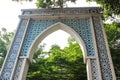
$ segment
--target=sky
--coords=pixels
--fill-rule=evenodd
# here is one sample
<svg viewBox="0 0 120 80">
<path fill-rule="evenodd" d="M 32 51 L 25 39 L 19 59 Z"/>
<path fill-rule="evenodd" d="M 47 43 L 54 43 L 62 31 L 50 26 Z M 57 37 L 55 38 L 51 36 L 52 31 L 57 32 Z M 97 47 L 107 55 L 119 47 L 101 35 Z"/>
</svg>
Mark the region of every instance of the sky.
<svg viewBox="0 0 120 80">
<path fill-rule="evenodd" d="M 10 0 L 2 0 L 0 4 L 0 28 L 5 27 L 8 31 L 12 31 L 16 30 L 19 20 L 18 16 L 21 14 L 21 9 L 25 9 L 36 8 L 35 2 L 37 1 L 33 0 L 32 2 L 17 2 Z M 72 3 L 68 2 L 69 6 L 68 4 L 68 7 L 81 7 L 94 6 L 98 6 L 94 3 L 86 3 L 86 1 L 84 0 L 77 0 L 77 2 L 76 3 Z"/>
<path fill-rule="evenodd" d="M 33 8 L 32 9 L 36 8 L 35 2 L 37 1 L 35 0 L 34 0 L 31 2 L 17 2 L 10 0 L 2 0 L 0 3 L 0 29 L 4 27 L 5 28 L 6 28 L 8 32 L 12 32 L 16 30 L 19 22 L 19 17 L 18 17 L 21 13 L 21 9 L 29 9 Z M 68 34 L 65 32 L 60 30 L 58 31 L 57 31 L 51 34 L 43 40 L 44 41 L 42 42 L 47 44 L 47 49 L 50 48 L 50 45 L 55 44 L 57 44 L 63 48 L 66 44 L 67 46 L 67 39 L 69 35 L 70 34 Z M 67 4 L 69 4 L 68 7 L 86 7 L 90 6 L 88 7 L 92 6 L 90 7 L 96 6 L 94 7 L 99 6 L 94 2 L 90 3 L 86 3 L 86 1 L 84 0 L 77 0 L 76 3 L 72 3 L 68 2 Z M 64 40 L 62 36 L 62 35 L 64 35 Z M 58 36 L 60 37 L 55 37 Z"/>
<path fill-rule="evenodd" d="M 12 31 L 16 30 L 17 26 L 19 22 L 18 14 L 19 16 L 21 13 L 21 9 L 34 8 L 36 8 L 35 3 L 36 2 L 15 2 L 14 0 L 14 2 L 11 0 L 2 0 L 0 3 L 0 29 L 3 27 L 7 29 L 7 30 L 11 32 Z"/>
</svg>

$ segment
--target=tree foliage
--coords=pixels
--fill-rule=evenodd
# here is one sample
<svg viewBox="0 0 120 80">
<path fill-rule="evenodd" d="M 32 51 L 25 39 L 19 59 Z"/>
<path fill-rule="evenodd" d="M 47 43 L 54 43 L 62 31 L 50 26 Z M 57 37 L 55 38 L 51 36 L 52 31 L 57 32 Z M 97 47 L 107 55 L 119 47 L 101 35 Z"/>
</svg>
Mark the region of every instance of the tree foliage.
<svg viewBox="0 0 120 80">
<path fill-rule="evenodd" d="M 104 24 L 105 30 L 107 35 L 108 43 L 109 41 L 109 46 L 113 48 L 120 48 L 120 23 L 113 22 L 112 24 Z"/>
<path fill-rule="evenodd" d="M 0 32 L 0 69 L 1 67 L 5 57 L 10 44 L 11 42 L 12 37 L 13 38 L 14 33 L 12 32 L 6 32 L 8 31 L 4 28 L 2 28 L 2 30 Z"/>
<path fill-rule="evenodd" d="M 120 11 L 120 0 L 86 0 L 89 1 L 94 1 L 101 5 L 103 6 L 101 7 L 104 7 L 107 12 L 107 13 L 112 14 L 113 13 L 119 15 Z"/>
<path fill-rule="evenodd" d="M 66 6 L 66 2 L 68 1 L 75 2 L 77 0 L 37 0 L 36 6 L 39 8 L 41 7 L 42 8 L 62 8 Z"/>
<path fill-rule="evenodd" d="M 82 52 L 79 46 L 79 44 L 74 41 L 71 41 L 69 38 L 69 45 L 63 49 L 59 49 L 61 48 L 57 45 L 53 45 L 50 50 L 49 52 L 38 51 L 36 51 L 40 53 L 38 54 L 39 58 L 39 61 L 37 63 L 33 61 L 30 65 L 29 72 L 28 70 L 27 80 L 34 80 L 32 79 L 41 80 L 81 80 L 79 79 L 84 80 L 86 80 L 87 76 L 86 78 L 86 68 L 84 62 L 83 64 L 83 59 Z"/>
</svg>

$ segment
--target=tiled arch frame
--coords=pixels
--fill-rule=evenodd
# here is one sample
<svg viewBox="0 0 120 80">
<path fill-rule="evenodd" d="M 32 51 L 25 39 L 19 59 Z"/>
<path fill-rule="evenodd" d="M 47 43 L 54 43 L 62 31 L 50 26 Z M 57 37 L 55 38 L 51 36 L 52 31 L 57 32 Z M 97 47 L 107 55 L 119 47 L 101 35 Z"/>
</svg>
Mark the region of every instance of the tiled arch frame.
<svg viewBox="0 0 120 80">
<path fill-rule="evenodd" d="M 78 33 L 76 33 L 73 29 L 66 25 L 60 22 L 58 22 L 52 25 L 46 29 L 40 34 L 37 36 L 30 47 L 29 52 L 28 50 L 29 55 L 28 56 L 30 60 L 31 61 L 35 51 L 35 49 L 42 40 L 50 34 L 54 32 L 55 31 L 59 30 L 59 29 L 64 31 L 68 33 L 75 38 L 75 39 L 79 44 L 82 49 L 84 59 L 84 63 L 86 63 L 87 56 L 87 52 L 85 44 L 81 37 L 80 37 Z"/>
<path fill-rule="evenodd" d="M 99 12 L 99 8 L 68 8 L 64 9 L 29 9 L 23 10 L 23 14 L 20 16 L 21 20 L 18 26 L 18 28 L 14 37 L 13 41 L 9 50 L 1 71 L 0 78 L 2 80 L 24 80 L 26 79 L 26 75 L 29 64 L 31 61 L 34 51 L 38 44 L 39 43 L 48 35 L 53 32 L 59 29 L 61 29 L 70 34 L 73 35 L 76 40 L 80 45 L 81 46 L 84 58 L 84 61 L 86 65 L 88 80 L 116 80 L 115 74 L 109 50 L 105 34 L 103 28 L 101 19 L 101 15 Z"/>
</svg>

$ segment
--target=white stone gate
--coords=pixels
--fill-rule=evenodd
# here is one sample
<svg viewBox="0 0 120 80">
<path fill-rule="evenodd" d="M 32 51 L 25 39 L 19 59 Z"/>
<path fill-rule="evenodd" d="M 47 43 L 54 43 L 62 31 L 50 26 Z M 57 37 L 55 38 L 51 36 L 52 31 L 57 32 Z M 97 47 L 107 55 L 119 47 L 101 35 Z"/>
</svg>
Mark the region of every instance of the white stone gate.
<svg viewBox="0 0 120 80">
<path fill-rule="evenodd" d="M 28 68 L 30 62 L 31 62 L 33 54 L 34 54 L 35 50 L 40 42 L 48 35 L 53 32 L 59 29 L 63 30 L 68 33 L 71 34 L 80 45 L 81 46 L 84 58 L 84 62 L 86 65 L 87 72 L 87 76 L 88 80 L 116 80 L 115 74 L 112 62 L 111 57 L 109 50 L 108 45 L 106 38 L 105 32 L 104 32 L 102 23 L 101 18 L 100 8 L 94 7 L 92 8 L 74 8 L 54 9 L 28 9 L 22 10 L 22 15 L 20 15 L 20 19 L 21 19 L 19 24 L 15 35 L 12 43 L 5 60 L 3 65 L 2 68 L 0 76 L 0 80 L 24 80 L 26 79 L 26 75 Z"/>
</svg>

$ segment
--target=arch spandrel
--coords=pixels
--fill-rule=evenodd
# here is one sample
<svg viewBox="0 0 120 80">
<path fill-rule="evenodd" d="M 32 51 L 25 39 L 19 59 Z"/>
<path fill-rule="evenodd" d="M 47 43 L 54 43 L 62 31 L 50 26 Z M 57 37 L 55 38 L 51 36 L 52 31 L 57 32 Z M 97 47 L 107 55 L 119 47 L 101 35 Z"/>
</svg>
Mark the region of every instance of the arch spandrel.
<svg viewBox="0 0 120 80">
<path fill-rule="evenodd" d="M 28 32 L 27 32 L 23 46 L 22 53 L 21 51 L 21 56 L 26 56 L 28 52 L 28 50 L 34 40 L 34 38 L 35 38 L 45 30 L 47 29 L 52 31 L 53 30 L 60 28 L 63 30 L 67 32 L 69 33 L 70 32 L 74 30 L 75 33 L 76 32 L 79 36 L 80 34 L 81 38 L 84 42 L 88 48 L 86 48 L 87 50 L 87 56 L 93 56 L 91 57 L 95 56 L 95 53 L 93 45 L 92 34 L 90 26 L 90 19 L 88 18 L 82 18 L 80 19 L 64 19 L 58 20 L 60 19 L 52 20 L 31 20 L 31 24 L 29 25 Z M 65 25 L 69 26 L 71 28 L 70 30 L 66 28 L 65 27 L 62 29 L 62 27 L 58 27 L 61 25 L 58 26 L 58 24 L 56 27 L 50 28 L 52 24 L 52 26 L 56 25 L 56 23 L 57 23 L 60 22 L 64 24 Z M 25 44 L 29 44 L 28 46 Z M 68 30 L 66 31 L 65 29 L 66 29 Z M 77 22 L 78 24 L 75 23 Z M 43 34 L 46 35 L 48 34 Z M 73 30 L 71 30 L 72 28 Z M 43 24 L 44 23 L 46 24 Z M 40 27 L 42 28 L 39 28 Z"/>
<path fill-rule="evenodd" d="M 35 51 L 34 47 L 35 48 L 37 48 L 37 47 L 42 40 L 50 34 L 55 31 L 59 30 L 60 29 L 68 33 L 74 37 L 75 39 L 79 44 L 81 48 L 83 53 L 83 58 L 84 56 L 83 60 L 84 58 L 84 64 L 86 62 L 87 58 L 86 59 L 87 55 L 87 52 L 85 44 L 81 37 L 77 34 L 79 33 L 76 33 L 73 29 L 66 25 L 60 22 L 58 22 L 54 24 L 49 27 L 42 32 L 41 31 L 41 35 L 40 33 L 33 42 L 31 46 L 30 47 L 29 51 L 28 52 L 28 57 L 30 60 L 31 61 L 32 61 L 32 57 Z"/>
</svg>

